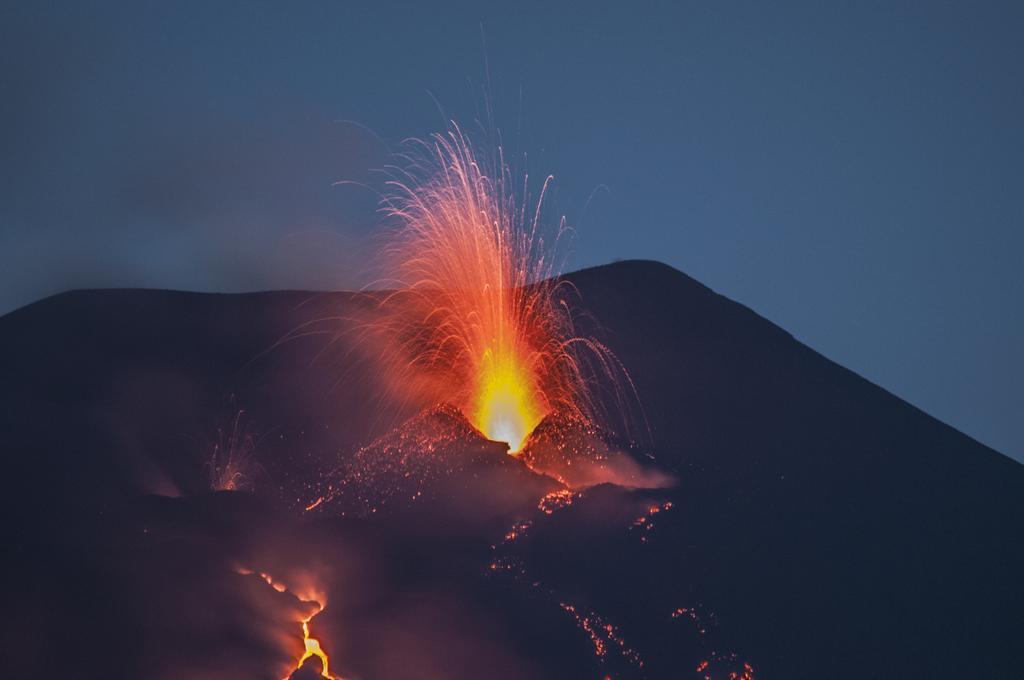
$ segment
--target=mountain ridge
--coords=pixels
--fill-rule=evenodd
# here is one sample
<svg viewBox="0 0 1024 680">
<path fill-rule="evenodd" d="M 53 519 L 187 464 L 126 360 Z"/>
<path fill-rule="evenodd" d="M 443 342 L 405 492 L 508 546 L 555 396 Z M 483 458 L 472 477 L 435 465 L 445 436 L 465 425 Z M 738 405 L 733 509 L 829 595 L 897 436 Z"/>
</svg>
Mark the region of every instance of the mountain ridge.
<svg viewBox="0 0 1024 680">
<path fill-rule="evenodd" d="M 100 288 L 77 288 L 52 294 L 0 315 L 0 330 L 8 320 L 37 313 L 38 309 L 48 306 L 68 304 L 71 300 L 101 297 L 128 298 L 156 297 L 182 301 L 187 299 L 230 300 L 256 300 L 270 298 L 294 299 L 296 310 L 326 298 L 351 298 L 365 291 L 347 290 L 273 289 L 237 292 L 195 291 L 190 290 L 141 287 L 104 287 Z M 841 369 L 853 375 L 947 428 L 983 447 L 1022 466 L 1022 462 L 976 439 L 969 434 L 944 421 L 906 399 L 854 371 L 804 342 L 785 328 L 763 316 L 752 308 L 725 296 L 679 269 L 657 260 L 638 258 L 618 260 L 572 271 L 560 276 L 568 281 L 600 275 L 604 272 L 637 268 L 658 270 L 675 277 L 681 277 L 702 296 L 725 302 L 745 312 L 765 329 L 778 333 Z"/>
<path fill-rule="evenodd" d="M 639 492 L 604 488 L 578 498 L 526 537 L 522 557 L 532 579 L 576 594 L 575 616 L 599 611 L 646 661 L 645 671 L 627 662 L 622 677 L 676 676 L 680 657 L 696 666 L 704 644 L 672 637 L 670 612 L 710 609 L 720 635 L 709 652 L 725 645 L 753 663 L 759 678 L 1008 676 L 1021 667 L 1024 559 L 1024 466 L 943 423 L 801 343 L 775 324 L 666 265 L 631 260 L 566 274 L 579 296 L 579 330 L 608 344 L 630 372 L 652 433 L 645 450 L 678 481 L 675 487 Z M 118 633 L 124 617 L 146 617 L 129 598 L 92 630 L 95 600 L 125 598 L 112 574 L 133 563 L 139 532 L 151 524 L 137 497 L 170 496 L 174 506 L 199 504 L 209 491 L 211 453 L 228 422 L 258 434 L 252 456 L 266 479 L 255 493 L 274 508 L 313 507 L 315 482 L 366 444 L 416 413 L 369 398 L 376 372 L 333 327 L 357 299 L 352 293 L 285 292 L 226 294 L 115 290 L 59 294 L 0 317 L 0 420 L 6 472 L 0 526 L 23 597 L 16 604 L 34 615 L 32 631 L 43 630 L 80 656 L 81 677 L 109 677 L 91 644 Z M 525 630 L 527 610 L 557 628 L 559 610 L 483 584 L 458 601 L 475 612 L 482 602 L 530 641 L 514 653 L 531 668 L 577 669 L 572 628 L 547 642 Z M 443 575 L 474 573 L 458 556 L 486 559 L 490 536 L 420 554 Z M 137 578 L 200 587 L 213 577 L 201 571 L 185 584 L 162 572 L 159 552 Z M 377 522 L 364 531 L 417 552 L 422 540 Z M 392 589 L 410 585 L 397 579 L 372 602 L 394 620 Z M 20 619 L 6 622 L 13 650 L 29 645 Z M 333 319 L 319 335 L 295 336 L 293 330 L 315 319 Z M 36 611 L 53 611 L 80 625 L 45 627 Z M 616 523 L 646 503 L 642 530 Z M 322 625 L 356 625 L 332 604 Z M 200 507 L 181 534 L 204 537 Z M 385 573 L 408 576 L 404 561 Z M 342 627 L 334 642 L 359 631 Z M 389 548 L 374 558 L 389 565 Z M 347 650 L 358 667 L 360 649 Z M 651 521 L 646 511 L 666 507 Z"/>
</svg>

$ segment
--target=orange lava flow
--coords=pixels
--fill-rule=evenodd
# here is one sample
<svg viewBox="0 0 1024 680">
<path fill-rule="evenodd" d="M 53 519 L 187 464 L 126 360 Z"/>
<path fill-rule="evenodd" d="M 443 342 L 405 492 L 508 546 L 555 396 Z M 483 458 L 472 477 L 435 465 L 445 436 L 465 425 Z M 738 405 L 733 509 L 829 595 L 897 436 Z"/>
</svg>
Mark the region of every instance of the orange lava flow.
<svg viewBox="0 0 1024 680">
<path fill-rule="evenodd" d="M 304 647 L 303 653 L 295 665 L 295 670 L 301 669 L 307 660 L 315 656 L 321 663 L 321 676 L 328 680 L 343 680 L 339 677 L 331 674 L 329 668 L 329 659 L 327 654 L 323 649 L 318 639 L 311 637 L 309 627 L 310 621 L 323 610 L 322 595 L 315 595 L 315 599 L 304 598 L 289 590 L 285 584 L 274 579 L 269 573 L 257 572 L 259 577 L 277 592 L 290 594 L 300 602 L 316 606 L 316 611 L 301 621 Z M 254 574 L 252 570 L 239 566 L 236 570 L 239 574 L 246 575 Z"/>
<path fill-rule="evenodd" d="M 545 180 L 534 208 L 526 210 L 526 177 L 519 188 L 499 148 L 492 164 L 480 159 L 468 139 L 454 123 L 449 132 L 416 143 L 407 164 L 390 183 L 384 208 L 397 227 L 384 249 L 384 265 L 390 274 L 380 282 L 395 290 L 380 301 L 378 326 L 389 383 L 411 397 L 455 404 L 487 438 L 507 443 L 513 455 L 544 416 L 554 411 L 590 416 L 588 388 L 578 350 L 588 348 L 601 364 L 610 353 L 592 340 L 576 337 L 565 296 L 540 234 L 541 208 L 551 177 Z M 565 228 L 561 220 L 555 241 Z"/>
<path fill-rule="evenodd" d="M 302 627 L 305 649 L 304 653 L 296 665 L 296 669 L 300 669 L 307 660 L 314 656 L 318 658 L 322 665 L 322 677 L 331 680 L 338 680 L 329 673 L 329 662 L 327 654 L 323 651 L 318 640 L 310 637 L 309 626 L 309 619 L 302 622 Z"/>
</svg>

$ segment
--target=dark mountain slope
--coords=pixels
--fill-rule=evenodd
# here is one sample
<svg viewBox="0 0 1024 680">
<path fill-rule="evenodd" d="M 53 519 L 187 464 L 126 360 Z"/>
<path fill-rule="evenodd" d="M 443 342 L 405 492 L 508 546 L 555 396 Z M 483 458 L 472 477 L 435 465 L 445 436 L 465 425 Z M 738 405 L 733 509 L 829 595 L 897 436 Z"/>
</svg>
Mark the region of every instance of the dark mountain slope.
<svg viewBox="0 0 1024 680">
<path fill-rule="evenodd" d="M 712 610 L 720 638 L 755 664 L 759 678 L 868 677 L 1013 677 L 1023 663 L 1024 467 L 976 442 L 812 351 L 769 322 L 670 268 L 654 262 L 623 262 L 570 274 L 586 309 L 600 322 L 599 333 L 630 371 L 651 427 L 650 452 L 680 480 L 666 496 L 674 505 L 643 545 L 601 524 L 608 492 L 596 490 L 589 505 L 578 503 L 535 530 L 528 552 L 532 570 L 560 592 L 575 592 L 616 621 L 648 661 L 640 677 L 690 676 L 690 669 L 675 667 L 674 644 L 649 623 L 650 613 L 699 606 Z M 92 667 L 108 655 L 59 626 L 64 652 L 44 649 L 45 607 L 67 607 L 66 616 L 90 621 L 105 595 L 120 592 L 108 564 L 122 561 L 126 535 L 137 528 L 139 493 L 189 497 L 207 490 L 212 447 L 242 410 L 254 444 L 252 486 L 269 504 L 285 508 L 310 502 L 303 493 L 320 472 L 400 422 L 408 412 L 373 400 L 374 371 L 346 339 L 315 333 L 277 344 L 297 328 L 322 332 L 332 324 L 305 326 L 310 320 L 343 317 L 357 301 L 349 294 L 270 293 L 223 295 L 123 290 L 74 292 L 52 297 L 0 318 L 0 429 L 4 461 L 3 534 L 15 597 L 8 611 L 33 610 L 33 616 L 4 622 L 5 648 L 23 650 L 19 664 L 54 653 L 75 659 L 78 677 L 119 677 Z M 530 666 L 574 667 L 563 653 L 537 649 Z M 94 557 L 95 545 L 107 546 L 118 559 Z M 76 585 L 58 586 L 66 569 L 76 573 Z"/>
<path fill-rule="evenodd" d="M 688 522 L 708 551 L 708 584 L 721 620 L 732 619 L 744 630 L 738 648 L 776 655 L 782 677 L 796 669 L 829 668 L 829 674 L 852 677 L 933 674 L 944 677 L 1010 670 L 1020 644 L 1024 548 L 1024 468 L 808 349 L 776 326 L 666 266 L 645 262 L 628 262 L 581 272 L 572 277 L 588 306 L 609 330 L 610 342 L 630 368 L 651 423 L 659 458 L 682 469 L 682 495 L 690 495 L 696 514 Z"/>
</svg>

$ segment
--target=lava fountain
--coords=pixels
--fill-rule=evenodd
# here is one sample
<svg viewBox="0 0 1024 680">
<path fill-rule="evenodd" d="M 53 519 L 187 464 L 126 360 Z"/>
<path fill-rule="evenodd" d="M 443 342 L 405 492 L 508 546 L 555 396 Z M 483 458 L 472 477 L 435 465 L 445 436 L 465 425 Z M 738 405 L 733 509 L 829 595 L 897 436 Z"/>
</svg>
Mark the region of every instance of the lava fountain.
<svg viewBox="0 0 1024 680">
<path fill-rule="evenodd" d="M 390 180 L 382 208 L 395 225 L 382 248 L 384 266 L 390 275 L 380 281 L 393 291 L 380 298 L 375 321 L 389 384 L 403 396 L 455 404 L 487 438 L 507 443 L 511 454 L 518 452 L 532 430 L 546 414 L 558 412 L 593 418 L 595 409 L 591 397 L 592 369 L 611 378 L 620 368 L 609 350 L 595 340 L 575 335 L 570 307 L 570 285 L 559 279 L 540 229 L 544 198 L 553 178 L 545 178 L 535 204 L 528 201 L 528 177 L 516 182 L 499 146 L 491 161 L 477 154 L 470 139 L 454 123 L 448 132 L 413 142 Z M 553 242 L 557 244 L 566 228 L 561 219 Z"/>
</svg>

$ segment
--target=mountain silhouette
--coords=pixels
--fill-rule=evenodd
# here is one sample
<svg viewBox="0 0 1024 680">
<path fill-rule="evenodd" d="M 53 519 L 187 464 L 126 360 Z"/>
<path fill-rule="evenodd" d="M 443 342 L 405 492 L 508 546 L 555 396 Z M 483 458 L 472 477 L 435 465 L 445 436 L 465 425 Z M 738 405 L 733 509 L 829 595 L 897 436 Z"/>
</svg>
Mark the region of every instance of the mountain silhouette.
<svg viewBox="0 0 1024 680">
<path fill-rule="evenodd" d="M 310 625 L 341 678 L 571 677 L 796 678 L 1015 677 L 1023 665 L 1024 468 L 810 349 L 782 329 L 665 264 L 629 260 L 565 275 L 578 293 L 581 329 L 609 346 L 629 373 L 639 401 L 630 417 L 643 425 L 629 447 L 583 443 L 598 461 L 630 456 L 628 471 L 608 478 L 570 471 L 550 447 L 563 445 L 563 432 L 544 425 L 532 470 L 480 436 L 453 407 L 377 399 L 375 368 L 354 341 L 336 328 L 363 299 L 352 293 L 272 292 L 228 295 L 145 290 L 85 290 L 53 296 L 0 317 L 0 433 L 3 437 L 2 532 L 6 566 L 1 668 L 11 677 L 138 678 L 276 678 L 290 674 L 303 643 L 295 601 L 323 605 Z M 238 489 L 221 491 L 216 480 L 228 460 Z M 593 481 L 566 489 L 548 469 Z M 416 457 L 438 441 L 437 458 Z M 622 482 L 655 475 L 657 484 Z"/>
</svg>

